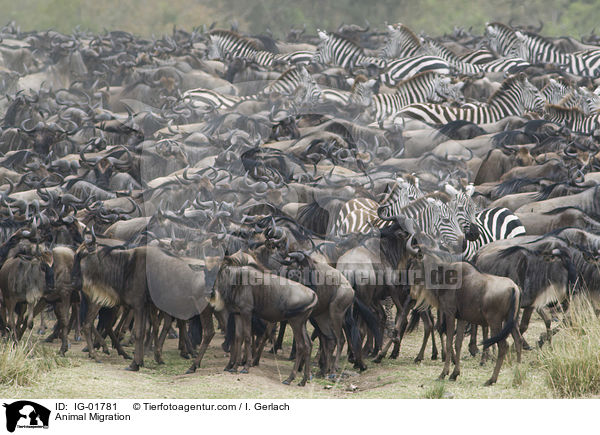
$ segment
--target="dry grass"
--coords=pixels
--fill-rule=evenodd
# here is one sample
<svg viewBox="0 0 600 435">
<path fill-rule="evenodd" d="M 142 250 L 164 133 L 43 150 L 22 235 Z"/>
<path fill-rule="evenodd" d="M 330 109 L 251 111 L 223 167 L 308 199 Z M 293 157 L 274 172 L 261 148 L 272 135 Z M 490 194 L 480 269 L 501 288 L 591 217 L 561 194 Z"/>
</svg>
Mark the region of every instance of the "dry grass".
<svg viewBox="0 0 600 435">
<path fill-rule="evenodd" d="M 157 365 L 150 354 L 145 355 L 145 366 L 136 374 L 123 369 L 129 364 L 113 351 L 110 356 L 100 354 L 103 364 L 94 363 L 82 351 L 83 343 L 73 343 L 66 358 L 53 357 L 60 343 L 40 347 L 51 350 L 51 356 L 46 363 L 53 368 L 42 376 L 35 376 L 31 382 L 0 384 L 0 396 L 8 398 L 28 397 L 35 398 L 269 398 L 414 398 L 437 397 L 472 398 L 550 398 L 554 394 L 545 381 L 545 372 L 541 369 L 537 350 L 524 352 L 522 365 L 518 366 L 513 358 L 504 365 L 497 384 L 491 387 L 482 386 L 493 370 L 493 360 L 481 368 L 478 356 L 472 358 L 465 348 L 461 361 L 461 374 L 456 382 L 437 382 L 443 362 L 429 360 L 430 347 L 424 361 L 417 365 L 413 362 L 422 341 L 422 327 L 405 337 L 398 360 L 384 359 L 381 364 L 374 364 L 367 359 L 368 370 L 359 374 L 343 359 L 341 363 L 345 375 L 333 381 L 314 378 L 306 387 L 286 386 L 280 382 L 289 375 L 292 363 L 286 359 L 291 347 L 291 333 L 286 336 L 283 353 L 276 356 L 265 352 L 260 366 L 251 368 L 249 374 L 233 374 L 222 372 L 227 360 L 220 346 L 223 337 L 217 334 L 207 351 L 201 367 L 194 375 L 183 375 L 191 363 L 179 356 L 176 348 L 177 340 L 167 340 L 164 353 L 165 365 Z M 535 320 L 526 335 L 533 341 L 544 329 L 541 321 Z M 526 381 L 519 385 L 514 382 L 516 367 L 527 372 Z M 53 363 L 52 361 L 64 361 L 68 366 Z"/>
<path fill-rule="evenodd" d="M 2 340 L 0 343 L 0 385 L 6 385 L 16 387 L 31 385 L 37 381 L 42 374 L 53 370 L 60 367 L 67 367 L 71 365 L 71 359 L 62 358 L 57 355 L 55 350 L 43 345 L 34 338 L 30 334 L 18 343 L 11 340 Z"/>
<path fill-rule="evenodd" d="M 599 349 L 600 337 L 600 320 L 596 314 L 592 303 L 585 297 L 578 297 L 573 299 L 567 315 L 568 319 L 553 338 L 552 345 L 544 348 L 539 355 L 541 366 L 546 375 L 546 381 L 556 397 L 570 398 L 591 396 L 600 394 L 600 353 Z"/>
</svg>

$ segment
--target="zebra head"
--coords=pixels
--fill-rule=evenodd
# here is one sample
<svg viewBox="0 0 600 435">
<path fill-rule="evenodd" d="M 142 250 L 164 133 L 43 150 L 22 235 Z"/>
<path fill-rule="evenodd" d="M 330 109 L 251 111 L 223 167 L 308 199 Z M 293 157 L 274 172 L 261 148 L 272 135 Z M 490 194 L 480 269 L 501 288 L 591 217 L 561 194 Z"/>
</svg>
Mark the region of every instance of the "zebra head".
<svg viewBox="0 0 600 435">
<path fill-rule="evenodd" d="M 221 37 L 217 35 L 209 35 L 209 42 L 207 48 L 207 58 L 210 60 L 215 60 L 224 58 L 222 51 L 221 42 Z"/>
<path fill-rule="evenodd" d="M 319 30 L 318 29 L 319 43 L 315 52 L 312 58 L 312 63 L 317 63 L 326 64 L 331 62 L 331 57 L 328 49 L 328 45 L 331 38 L 325 31 Z"/>
<path fill-rule="evenodd" d="M 452 209 L 446 203 L 439 199 L 434 199 L 428 198 L 428 208 L 423 212 L 424 218 L 420 219 L 422 225 L 421 229 L 425 233 L 440 241 L 441 245 L 445 247 L 448 251 L 455 253 L 462 253 L 465 246 L 465 236 L 457 217 Z"/>
<path fill-rule="evenodd" d="M 411 202 L 424 196 L 423 192 L 418 188 L 419 179 L 415 177 L 411 178 L 412 183 L 399 176 L 392 187 L 386 186 L 386 195 L 380 204 L 377 210 L 378 217 L 383 220 L 392 220 L 402 212 L 400 210 Z"/>
<path fill-rule="evenodd" d="M 465 100 L 462 90 L 465 84 L 464 82 L 460 81 L 456 83 L 452 83 L 452 79 L 448 77 L 438 76 L 434 82 L 435 90 L 435 96 L 432 100 L 432 102 L 444 102 L 446 101 L 463 103 Z"/>
<path fill-rule="evenodd" d="M 346 82 L 352 86 L 352 91 L 349 100 L 349 104 L 354 107 L 358 107 L 364 109 L 371 107 L 373 96 L 375 94 L 378 83 L 375 79 L 367 79 L 362 76 L 360 76 L 355 79 L 350 77 Z"/>
<path fill-rule="evenodd" d="M 321 96 L 321 89 L 320 87 L 314 78 L 307 70 L 304 66 L 299 66 L 298 69 L 300 80 L 299 86 L 303 87 L 305 91 L 301 104 L 305 106 L 312 107 L 319 103 Z"/>
<path fill-rule="evenodd" d="M 479 228 L 477 225 L 477 218 L 478 208 L 472 198 L 472 194 L 474 193 L 474 186 L 471 184 L 463 191 L 458 190 L 449 184 L 446 183 L 445 190 L 452 198 L 448 205 L 455 214 L 467 240 L 472 241 L 476 240 L 479 236 Z"/>
<path fill-rule="evenodd" d="M 523 72 L 519 74 L 519 79 L 521 91 L 521 102 L 525 111 L 540 113 L 544 111 L 545 105 L 545 101 L 542 95 L 538 89 L 532 84 L 528 81 L 526 76 Z"/>
<path fill-rule="evenodd" d="M 388 39 L 381 51 L 381 57 L 385 59 L 405 57 L 415 54 L 421 47 L 420 39 L 407 27 L 402 24 L 398 24 L 394 26 L 390 25 L 387 26 L 388 32 Z"/>
</svg>

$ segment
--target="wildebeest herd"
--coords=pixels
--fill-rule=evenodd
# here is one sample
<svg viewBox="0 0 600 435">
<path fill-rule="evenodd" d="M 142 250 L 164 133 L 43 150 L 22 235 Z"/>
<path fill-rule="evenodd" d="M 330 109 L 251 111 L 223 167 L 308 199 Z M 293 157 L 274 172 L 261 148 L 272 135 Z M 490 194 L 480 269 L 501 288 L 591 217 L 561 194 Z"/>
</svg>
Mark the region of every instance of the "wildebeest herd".
<svg viewBox="0 0 600 435">
<path fill-rule="evenodd" d="M 433 358 L 438 358 L 435 334 L 439 334 L 444 365 L 441 376 L 458 377 L 464 332 L 470 333 L 469 351 L 474 355 L 482 343 L 484 359 L 497 344 L 497 361 L 488 385 L 496 382 L 511 336 L 519 360 L 522 348 L 530 349 L 526 332 L 533 310 L 545 321 L 546 333 L 539 341 L 551 339 L 552 310 L 568 310 L 570 295 L 586 292 L 593 300 L 600 292 L 600 132 L 600 41 L 593 35 L 580 42 L 572 37 L 545 38 L 535 29 L 488 23 L 482 36 L 460 28 L 442 37 L 419 36 L 403 24 L 390 25 L 382 31 L 351 25 L 313 35 L 293 28 L 284 40 L 204 27 L 148 40 L 119 30 L 99 34 L 20 31 L 13 23 L 0 29 L 1 123 L 0 150 L 0 273 L 2 332 L 8 340 L 20 340 L 37 317 L 53 310 L 57 320 L 47 340 L 61 339 L 60 354 L 68 351 L 70 337 L 84 336 L 89 356 L 99 361 L 98 347 L 109 353 L 107 341 L 138 371 L 146 350 L 153 350 L 156 363 L 162 363 L 162 344 L 176 326 L 181 356 L 194 359 L 189 372 L 197 370 L 218 326 L 225 332 L 226 370 L 244 372 L 258 364 L 267 341 L 279 350 L 287 324 L 293 330 L 295 362 L 287 384 L 302 370 L 302 386 L 310 377 L 314 357 L 323 376 L 336 376 L 344 349 L 355 368 L 366 370 L 365 357 L 398 357 L 403 335 L 423 321 L 423 345 L 415 361 L 422 361 L 430 338 Z M 123 336 L 129 333 L 136 346 L 132 357 L 123 347 Z M 478 342 L 478 325 L 485 339 Z M 318 354 L 311 350 L 318 338 Z"/>
</svg>

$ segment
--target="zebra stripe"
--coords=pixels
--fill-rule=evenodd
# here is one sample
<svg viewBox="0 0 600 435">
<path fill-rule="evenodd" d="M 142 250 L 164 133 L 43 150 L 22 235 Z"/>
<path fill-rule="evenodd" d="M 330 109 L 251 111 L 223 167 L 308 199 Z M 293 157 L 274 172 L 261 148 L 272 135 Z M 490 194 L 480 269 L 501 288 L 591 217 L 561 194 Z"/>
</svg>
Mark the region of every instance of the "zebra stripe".
<svg viewBox="0 0 600 435">
<path fill-rule="evenodd" d="M 592 115 L 587 115 L 577 108 L 567 108 L 549 105 L 545 107 L 544 115 L 544 119 L 568 127 L 572 132 L 589 135 L 594 134 L 597 129 L 600 128 L 600 113 L 596 113 Z"/>
<path fill-rule="evenodd" d="M 319 31 L 320 42 L 314 55 L 312 61 L 318 63 L 333 65 L 345 68 L 352 68 L 358 66 L 362 66 L 375 65 L 380 68 L 384 68 L 386 64 L 385 60 L 366 56 L 363 49 L 351 41 L 337 34 L 328 34 L 323 31 Z"/>
<path fill-rule="evenodd" d="M 406 116 L 433 124 L 444 124 L 458 120 L 468 121 L 477 124 L 494 123 L 507 116 L 521 116 L 527 111 L 541 111 L 544 106 L 544 101 L 537 89 L 527 81 L 526 76 L 521 73 L 505 80 L 500 88 L 489 100 L 487 105 L 476 107 L 450 107 L 434 104 L 414 104 L 406 107 L 399 112 L 402 116 Z"/>
<path fill-rule="evenodd" d="M 480 211 L 476 216 L 475 223 L 479 230 L 479 237 L 474 241 L 466 240 L 466 247 L 463 253 L 464 259 L 468 261 L 472 260 L 480 248 L 496 240 L 508 239 L 527 234 L 525 229 L 518 217 L 512 213 L 512 211 L 506 208 L 501 208 L 497 207 Z"/>
<path fill-rule="evenodd" d="M 436 56 L 423 55 L 404 59 L 395 60 L 388 63 L 386 71 L 380 75 L 380 81 L 389 86 L 394 86 L 399 82 L 426 71 L 436 72 L 443 75 L 449 75 L 452 69 L 449 63 L 443 59 Z"/>
</svg>

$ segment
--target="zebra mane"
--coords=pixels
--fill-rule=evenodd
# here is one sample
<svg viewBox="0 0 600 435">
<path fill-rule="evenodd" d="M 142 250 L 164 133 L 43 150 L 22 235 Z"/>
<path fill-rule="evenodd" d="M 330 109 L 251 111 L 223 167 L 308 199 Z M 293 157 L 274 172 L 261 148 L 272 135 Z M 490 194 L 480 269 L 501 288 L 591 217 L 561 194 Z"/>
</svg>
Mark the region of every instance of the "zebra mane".
<svg viewBox="0 0 600 435">
<path fill-rule="evenodd" d="M 415 47 L 420 48 L 422 45 L 421 40 L 409 27 L 399 22 L 396 26 L 387 26 L 390 28 L 390 32 L 394 32 L 396 34 L 402 34 L 402 39 L 406 41 L 410 41 Z"/>
<path fill-rule="evenodd" d="M 262 49 L 257 43 L 256 41 L 247 37 L 243 36 L 236 32 L 229 30 L 216 29 L 209 32 L 209 36 L 215 36 L 221 38 L 228 38 L 235 39 L 241 42 L 245 43 L 249 45 L 256 50 L 259 51 Z"/>
<path fill-rule="evenodd" d="M 515 83 L 521 83 L 525 81 L 526 77 L 525 73 L 521 72 L 507 78 L 503 81 L 499 89 L 492 94 L 487 100 L 487 104 L 489 104 L 498 98 L 498 97 L 503 95 L 515 85 Z"/>
<path fill-rule="evenodd" d="M 434 203 L 439 200 L 445 204 L 451 201 L 451 197 L 447 194 L 440 191 L 435 191 L 415 200 L 414 200 L 400 210 L 403 210 L 409 207 L 414 207 L 414 206 L 426 203 Z"/>
<path fill-rule="evenodd" d="M 545 108 L 545 112 L 549 114 L 558 115 L 564 116 L 574 114 L 575 116 L 588 117 L 580 108 L 576 107 L 566 107 L 558 105 L 552 104 L 546 104 Z"/>
<path fill-rule="evenodd" d="M 320 41 L 321 43 L 325 42 L 327 44 L 331 43 L 332 39 L 333 38 L 338 39 L 337 40 L 346 42 L 353 45 L 354 46 L 360 50 L 362 55 L 364 55 L 364 50 L 357 42 L 357 41 L 346 36 L 340 34 L 336 32 L 330 32 L 332 33 L 328 33 L 328 39 L 325 41 Z"/>
<path fill-rule="evenodd" d="M 400 89 L 406 86 L 410 86 L 413 83 L 426 82 L 442 76 L 438 72 L 434 71 L 423 71 L 408 78 L 404 79 L 396 84 L 393 88 Z"/>
</svg>

